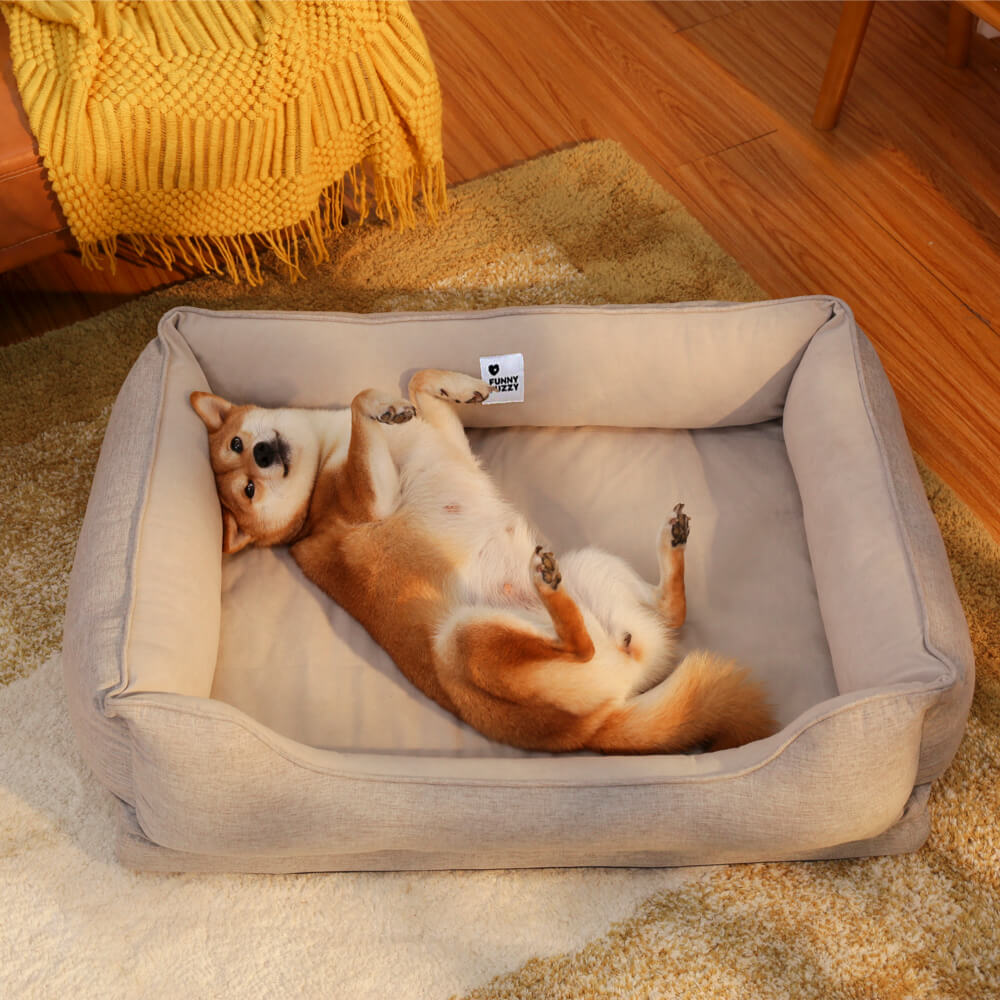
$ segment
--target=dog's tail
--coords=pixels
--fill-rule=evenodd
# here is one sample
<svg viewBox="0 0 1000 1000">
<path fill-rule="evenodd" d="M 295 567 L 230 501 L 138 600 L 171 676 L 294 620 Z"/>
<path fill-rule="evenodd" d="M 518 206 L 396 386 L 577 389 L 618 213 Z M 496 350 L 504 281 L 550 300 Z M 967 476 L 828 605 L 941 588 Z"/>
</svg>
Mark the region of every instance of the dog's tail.
<svg viewBox="0 0 1000 1000">
<path fill-rule="evenodd" d="M 619 708 L 612 711 L 588 742 L 587 748 L 608 753 L 653 753 L 676 752 L 697 748 L 719 750 L 738 746 L 772 735 L 778 729 L 761 686 L 750 677 L 747 670 L 735 662 L 708 651 L 693 651 L 687 655 L 667 678 L 649 690 L 630 698 Z"/>
</svg>

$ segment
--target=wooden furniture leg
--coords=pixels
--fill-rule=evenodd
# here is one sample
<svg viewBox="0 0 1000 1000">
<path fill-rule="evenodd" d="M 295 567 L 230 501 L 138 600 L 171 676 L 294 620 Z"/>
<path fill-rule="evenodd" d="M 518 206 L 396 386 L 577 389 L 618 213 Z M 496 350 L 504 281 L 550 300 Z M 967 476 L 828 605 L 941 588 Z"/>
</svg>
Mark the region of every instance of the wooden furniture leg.
<svg viewBox="0 0 1000 1000">
<path fill-rule="evenodd" d="M 874 0 L 845 0 L 832 49 L 816 106 L 812 122 L 817 129 L 826 130 L 831 129 L 836 125 L 874 5 Z"/>
<path fill-rule="evenodd" d="M 958 68 L 964 67 L 968 60 L 977 17 L 1000 31 L 1000 3 L 995 0 L 952 0 L 949 6 L 949 20 L 946 59 L 948 65 Z"/>
<path fill-rule="evenodd" d="M 960 3 L 952 2 L 949 6 L 949 18 L 947 42 L 945 59 L 949 66 L 960 68 L 967 64 L 971 45 L 972 36 L 977 18 L 970 10 Z"/>
</svg>

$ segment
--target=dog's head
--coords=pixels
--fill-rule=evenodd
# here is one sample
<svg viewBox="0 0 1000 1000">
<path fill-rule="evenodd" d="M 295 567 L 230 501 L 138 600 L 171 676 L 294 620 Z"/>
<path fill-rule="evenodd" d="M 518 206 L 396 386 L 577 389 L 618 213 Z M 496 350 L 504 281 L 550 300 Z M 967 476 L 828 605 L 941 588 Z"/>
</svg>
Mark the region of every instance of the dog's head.
<svg viewBox="0 0 1000 1000">
<path fill-rule="evenodd" d="M 219 396 L 204 392 L 193 392 L 190 397 L 191 404 L 208 430 L 210 457 L 223 514 L 223 552 L 234 553 L 251 544 L 265 546 L 286 543 L 299 532 L 305 520 L 318 465 L 318 446 L 309 424 L 300 411 L 236 405 Z"/>
</svg>

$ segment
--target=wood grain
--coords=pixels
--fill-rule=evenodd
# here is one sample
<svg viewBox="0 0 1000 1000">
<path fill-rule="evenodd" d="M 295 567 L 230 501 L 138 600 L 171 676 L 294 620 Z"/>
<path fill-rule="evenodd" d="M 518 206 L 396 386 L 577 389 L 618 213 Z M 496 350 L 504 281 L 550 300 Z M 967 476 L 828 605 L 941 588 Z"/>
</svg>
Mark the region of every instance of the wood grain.
<svg viewBox="0 0 1000 1000">
<path fill-rule="evenodd" d="M 591 138 L 614 137 L 640 157 L 661 167 L 712 154 L 770 131 L 776 124 L 763 105 L 754 110 L 739 106 L 737 86 L 718 86 L 703 94 L 690 84 L 710 70 L 703 54 L 681 37 L 657 4 L 641 3 L 419 3 L 416 8 L 435 59 L 445 98 L 445 142 L 452 179 L 466 179 L 569 143 Z"/>
<path fill-rule="evenodd" d="M 98 314 L 146 292 L 184 280 L 190 273 L 119 259 L 113 275 L 108 265 L 100 272 L 84 268 L 77 253 L 65 251 L 10 272 L 0 274 L 0 346 L 17 342 Z"/>
<path fill-rule="evenodd" d="M 584 139 L 615 138 L 686 206 L 771 295 L 828 292 L 846 298 L 878 348 L 901 402 L 908 433 L 917 451 L 949 482 L 1000 539 L 1000 334 L 1000 45 L 974 36 L 968 68 L 954 70 L 945 63 L 948 11 L 945 2 L 876 4 L 837 129 L 818 133 L 809 124 L 840 10 L 837 0 L 781 3 L 687 2 L 500 3 L 452 1 L 414 4 L 437 65 L 444 98 L 445 148 L 449 181 L 458 182 Z M 0 279 L 1 339 L 8 340 L 67 323 L 182 275 L 151 268 L 123 267 L 116 278 L 90 275 L 65 253 Z"/>
<path fill-rule="evenodd" d="M 859 203 L 901 247 L 921 262 L 929 273 L 983 317 L 1000 318 L 1000 282 L 984 283 L 981 276 L 996 267 L 1000 250 L 1000 205 L 992 204 L 1000 184 L 1000 148 L 991 148 L 1000 137 L 1000 130 L 981 117 L 978 102 L 1000 108 L 1000 95 L 988 87 L 962 112 L 970 132 L 951 138 L 946 156 L 937 148 L 948 122 L 939 120 L 935 132 L 931 112 L 912 123 L 913 111 L 898 112 L 911 85 L 897 68 L 858 73 L 860 86 L 849 126 L 835 131 L 827 141 L 810 126 L 811 98 L 819 85 L 824 33 L 794 17 L 778 17 L 776 12 L 792 5 L 773 5 L 777 11 L 769 11 L 771 32 L 765 35 L 760 25 L 747 23 L 762 13 L 758 8 L 746 9 L 716 26 L 704 46 L 751 86 L 756 96 L 781 112 L 785 125 L 783 137 L 798 155 L 804 155 L 827 176 L 839 179 L 843 197 Z M 903 8 L 898 12 L 901 29 L 892 36 L 898 41 L 921 36 Z M 753 54 L 739 48 L 738 39 L 748 33 L 764 35 L 761 47 Z M 952 72 L 935 65 L 933 75 L 938 86 Z M 951 99 L 955 107 L 969 98 L 962 94 Z"/>
<path fill-rule="evenodd" d="M 738 8 L 746 7 L 751 0 L 687 0 L 687 2 L 673 2 L 673 0 L 661 0 L 658 4 L 664 14 L 679 31 L 728 15 Z"/>
</svg>

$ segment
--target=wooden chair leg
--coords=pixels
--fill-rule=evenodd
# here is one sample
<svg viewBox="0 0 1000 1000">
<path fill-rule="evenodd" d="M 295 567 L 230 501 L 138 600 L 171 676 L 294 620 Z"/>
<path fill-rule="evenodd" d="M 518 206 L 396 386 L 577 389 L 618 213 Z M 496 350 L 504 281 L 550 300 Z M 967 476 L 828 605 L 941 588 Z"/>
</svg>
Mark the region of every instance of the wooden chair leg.
<svg viewBox="0 0 1000 1000">
<path fill-rule="evenodd" d="M 845 0 L 833 45 L 818 98 L 812 122 L 815 128 L 823 130 L 831 129 L 836 125 L 874 5 L 874 0 Z"/>
<path fill-rule="evenodd" d="M 972 37 L 975 28 L 976 16 L 962 4 L 957 2 L 950 2 L 949 7 L 949 19 L 947 43 L 945 58 L 948 65 L 958 68 L 966 66 L 968 62 Z"/>
</svg>

